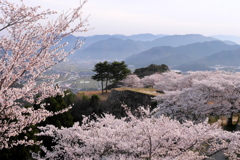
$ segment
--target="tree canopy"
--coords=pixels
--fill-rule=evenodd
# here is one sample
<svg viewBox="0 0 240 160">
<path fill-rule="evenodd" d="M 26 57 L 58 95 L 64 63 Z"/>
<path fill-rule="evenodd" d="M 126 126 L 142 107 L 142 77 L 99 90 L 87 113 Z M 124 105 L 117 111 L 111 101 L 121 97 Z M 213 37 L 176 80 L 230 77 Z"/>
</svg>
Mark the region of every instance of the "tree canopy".
<svg viewBox="0 0 240 160">
<path fill-rule="evenodd" d="M 142 77 L 151 75 L 155 73 L 162 73 L 168 71 L 169 71 L 169 70 L 168 66 L 164 64 L 160 65 L 150 64 L 152 65 L 147 66 L 149 67 L 135 69 L 135 71 L 133 73 L 137 75 L 138 77 L 142 78 Z"/>
<path fill-rule="evenodd" d="M 55 88 L 54 80 L 59 76 L 55 75 L 49 75 L 47 76 L 43 74 L 49 68 L 62 61 L 70 54 L 74 53 L 75 50 L 80 48 L 82 43 L 81 41 L 77 41 L 75 45 L 70 52 L 65 51 L 64 48 L 67 44 L 67 43 L 62 44 L 60 43 L 63 38 L 77 32 L 83 32 L 87 31 L 87 21 L 82 16 L 82 8 L 86 1 L 84 1 L 74 8 L 60 14 L 59 14 L 57 19 L 48 20 L 48 17 L 58 12 L 50 10 L 42 11 L 39 6 L 27 6 L 23 0 L 15 3 L 7 0 L 0 0 L 0 31 L 4 32 L 0 37 L 1 55 L 0 62 L 0 149 L 7 148 L 11 148 L 18 145 L 31 145 L 40 143 L 26 137 L 22 139 L 13 140 L 12 137 L 16 137 L 22 133 L 26 133 L 29 126 L 34 125 L 46 119 L 47 117 L 62 113 L 70 109 L 70 107 L 56 112 L 49 111 L 45 108 L 46 104 L 41 104 L 44 99 L 49 97 L 63 94 L 63 91 L 59 88 Z M 41 107 L 36 109 L 32 106 L 35 104 Z M 29 107 L 24 107 L 25 103 L 29 104 Z M 46 23 L 42 23 L 42 21 L 46 21 Z M 17 86 L 13 84 L 21 84 Z"/>
<path fill-rule="evenodd" d="M 92 76 L 92 79 L 96 80 L 101 82 L 102 93 L 103 95 L 104 85 L 104 80 L 106 83 L 106 87 L 110 78 L 110 64 L 106 61 L 103 62 L 100 62 L 96 64 L 95 65 L 93 71 L 97 73 L 96 74 Z M 106 91 L 107 93 L 107 90 Z"/>
<path fill-rule="evenodd" d="M 127 112 L 128 117 L 118 119 L 109 114 L 105 114 L 102 118 L 98 117 L 96 121 L 92 121 L 87 117 L 85 117 L 84 122 L 80 127 L 77 122 L 72 128 L 63 128 L 59 129 L 51 125 L 39 128 L 44 131 L 38 135 L 47 135 L 53 137 L 56 145 L 52 147 L 52 150 L 45 150 L 46 154 L 44 158 L 36 154 L 33 156 L 38 159 L 54 159 L 59 157 L 63 157 L 67 159 L 127 159 L 136 160 L 145 158 L 150 160 L 165 159 L 173 159 L 180 160 L 185 159 L 189 160 L 204 159 L 210 157 L 218 151 L 223 151 L 231 159 L 236 159 L 239 152 L 239 135 L 236 133 L 228 132 L 223 130 L 216 124 L 211 125 L 206 122 L 197 124 L 187 121 L 181 124 L 178 120 L 173 120 L 167 117 L 163 116 L 156 118 L 151 117 L 149 110 L 141 109 L 142 116 L 138 118 L 133 116 L 130 112 Z"/>
<path fill-rule="evenodd" d="M 110 82 L 115 84 L 127 77 L 127 75 L 131 73 L 131 72 L 127 67 L 127 66 L 124 61 L 120 62 L 115 61 L 111 63 L 104 61 L 105 62 L 100 62 L 96 64 L 95 65 L 93 71 L 97 73 L 96 74 L 92 76 L 92 79 L 96 80 L 101 82 L 102 92 L 103 94 L 104 86 L 104 81 L 105 83 L 105 87 L 106 91 L 104 92 L 107 92 L 107 87 L 109 83 Z"/>
</svg>

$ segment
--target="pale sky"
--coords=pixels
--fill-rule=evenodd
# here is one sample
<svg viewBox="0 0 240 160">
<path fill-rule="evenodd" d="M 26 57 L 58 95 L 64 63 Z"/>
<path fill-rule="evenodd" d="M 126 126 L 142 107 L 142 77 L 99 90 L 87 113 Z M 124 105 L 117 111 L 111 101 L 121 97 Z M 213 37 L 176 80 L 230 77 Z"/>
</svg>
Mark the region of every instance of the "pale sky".
<svg viewBox="0 0 240 160">
<path fill-rule="evenodd" d="M 128 35 L 145 33 L 160 34 L 201 34 L 206 36 L 219 34 L 226 35 L 233 35 L 240 36 L 240 0 L 88 0 L 88 1 L 83 10 L 85 16 L 90 15 L 89 20 L 90 28 L 94 27 L 95 28 L 82 35 L 85 36 L 90 35 L 113 34 L 121 34 Z M 36 5 L 40 5 L 44 8 L 60 11 L 66 10 L 79 4 L 80 0 L 24 0 L 27 4 Z M 15 1 L 17 0 L 10 0 Z"/>
</svg>

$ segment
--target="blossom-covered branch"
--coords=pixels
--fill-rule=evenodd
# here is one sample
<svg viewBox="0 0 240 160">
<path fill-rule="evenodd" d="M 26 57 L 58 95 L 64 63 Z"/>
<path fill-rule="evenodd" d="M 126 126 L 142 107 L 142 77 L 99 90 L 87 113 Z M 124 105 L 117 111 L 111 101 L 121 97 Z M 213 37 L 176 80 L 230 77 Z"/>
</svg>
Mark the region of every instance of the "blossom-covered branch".
<svg viewBox="0 0 240 160">
<path fill-rule="evenodd" d="M 83 32 L 87 31 L 87 20 L 82 19 L 82 8 L 86 1 L 86 0 L 77 7 L 67 12 L 60 15 L 56 20 L 48 21 L 46 20 L 53 14 L 58 14 L 54 11 L 39 11 L 40 6 L 32 7 L 26 6 L 23 0 L 19 6 L 6 0 L 0 0 L 0 31 L 4 30 L 7 34 L 0 36 L 0 120 L 0 149 L 5 148 L 9 148 L 15 145 L 22 144 L 34 144 L 31 142 L 22 140 L 14 142 L 11 141 L 11 137 L 16 136 L 24 131 L 25 128 L 32 124 L 38 123 L 44 120 L 49 116 L 57 114 L 47 111 L 42 104 L 40 109 L 35 109 L 31 104 L 39 104 L 44 98 L 63 93 L 59 88 L 54 86 L 54 80 L 58 75 L 47 76 L 43 76 L 43 73 L 52 66 L 62 61 L 70 54 L 81 47 L 82 42 L 78 41 L 75 46 L 70 52 L 65 52 L 64 47 L 68 44 L 60 44 L 62 38 L 76 32 Z M 25 108 L 26 103 L 32 107 Z"/>
</svg>

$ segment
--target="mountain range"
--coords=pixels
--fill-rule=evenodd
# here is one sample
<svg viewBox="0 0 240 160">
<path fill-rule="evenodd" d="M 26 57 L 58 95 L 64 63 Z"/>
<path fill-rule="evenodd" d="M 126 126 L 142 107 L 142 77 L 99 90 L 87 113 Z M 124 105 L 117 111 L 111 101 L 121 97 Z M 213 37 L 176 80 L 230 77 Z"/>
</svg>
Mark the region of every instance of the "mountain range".
<svg viewBox="0 0 240 160">
<path fill-rule="evenodd" d="M 197 60 L 188 62 L 175 67 L 174 68 L 178 70 L 185 71 L 189 71 L 189 70 L 193 71 L 202 70 L 211 70 L 215 67 L 213 66 L 217 66 L 223 69 L 232 70 L 238 70 L 239 72 L 240 60 L 240 48 L 239 48 L 235 50 L 229 50 L 221 51 L 211 55 L 198 59 Z M 236 69 L 233 69 L 234 68 Z"/>
<path fill-rule="evenodd" d="M 218 52 L 227 50 L 227 51 L 231 52 L 231 50 L 235 50 L 239 48 L 240 48 L 240 46 L 238 45 L 228 45 L 221 41 L 208 41 L 206 42 L 200 42 L 187 45 L 185 45 L 177 47 L 164 46 L 156 47 L 138 54 L 135 54 L 125 59 L 126 63 L 130 65 L 133 65 L 137 67 L 145 66 L 149 64 L 166 64 L 177 69 L 176 67 L 180 65 L 189 63 L 193 61 L 197 61 L 198 59 L 202 59 L 203 57 L 214 56 L 213 54 L 218 53 Z M 202 63 L 205 60 L 201 60 Z M 197 64 L 200 64 L 200 60 L 199 63 Z"/>
<path fill-rule="evenodd" d="M 78 59 L 87 60 L 122 60 L 131 55 L 134 54 L 141 52 L 141 51 L 149 49 L 151 47 L 147 47 L 147 45 L 142 41 L 134 41 L 129 39 L 125 40 L 120 39 L 116 38 L 107 38 L 109 39 L 99 41 L 95 43 L 92 44 L 86 48 L 79 51 L 75 54 L 72 57 L 73 60 L 80 60 Z"/>
<path fill-rule="evenodd" d="M 154 47 L 161 46 L 170 46 L 174 47 L 199 42 L 212 41 L 217 39 L 210 37 L 201 36 L 203 35 L 191 34 L 193 35 L 178 35 L 166 36 L 158 38 L 156 36 L 156 39 L 151 41 L 137 41 L 130 39 L 121 39 L 113 37 L 108 38 L 104 40 L 101 40 L 97 42 L 93 43 L 79 51 L 74 55 L 71 58 L 75 60 L 81 59 L 86 60 L 123 60 L 128 57 L 134 54 L 141 53 L 139 52 L 145 51 Z"/>
<path fill-rule="evenodd" d="M 231 41 L 226 37 L 221 40 L 217 39 L 217 36 L 209 37 L 197 34 L 179 35 L 163 35 L 141 34 L 139 35 L 126 36 L 122 35 L 100 35 L 85 37 L 76 37 L 72 35 L 63 39 L 63 42 L 70 42 L 70 48 L 74 41 L 78 38 L 85 41 L 84 47 L 69 57 L 70 61 L 78 61 L 85 60 L 89 61 L 96 60 L 100 61 L 107 60 L 111 61 L 116 60 L 118 61 L 123 60 L 134 68 L 139 67 L 145 67 L 151 64 L 165 64 L 173 69 L 188 70 L 209 69 L 210 66 L 217 65 L 240 65 L 240 46 L 236 42 L 238 41 Z"/>
<path fill-rule="evenodd" d="M 127 40 L 142 41 L 152 41 L 158 38 L 168 36 L 163 34 L 156 35 L 150 34 L 146 33 L 148 34 L 140 34 L 127 36 L 119 34 L 113 35 L 96 35 L 84 37 L 82 36 L 77 37 L 73 35 L 68 36 L 63 39 L 63 43 L 65 42 L 69 42 L 69 44 L 73 44 L 77 39 L 84 41 L 84 46 L 83 44 L 82 49 L 84 49 L 93 44 L 100 41 L 105 40 L 112 38 L 115 38 L 123 40 Z"/>
<path fill-rule="evenodd" d="M 211 36 L 211 37 L 224 41 L 232 41 L 238 44 L 240 44 L 240 37 L 231 35 L 215 35 Z"/>
</svg>

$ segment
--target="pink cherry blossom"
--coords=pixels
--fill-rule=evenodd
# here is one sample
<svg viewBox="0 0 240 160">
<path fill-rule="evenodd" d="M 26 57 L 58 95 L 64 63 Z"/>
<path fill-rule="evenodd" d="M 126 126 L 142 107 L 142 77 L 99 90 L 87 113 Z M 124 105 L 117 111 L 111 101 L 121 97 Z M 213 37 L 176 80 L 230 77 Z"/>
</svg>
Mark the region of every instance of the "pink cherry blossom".
<svg viewBox="0 0 240 160">
<path fill-rule="evenodd" d="M 22 0 L 19 6 L 6 0 L 0 0 L 0 31 L 6 31 L 5 35 L 0 36 L 0 119 L 0 149 L 5 148 L 9 148 L 19 144 L 31 145 L 35 143 L 31 140 L 10 141 L 11 137 L 16 136 L 23 132 L 29 125 L 38 123 L 55 114 L 65 112 L 66 110 L 60 111 L 57 113 L 53 113 L 46 110 L 43 104 L 38 110 L 31 106 L 25 109 L 24 104 L 38 104 L 45 98 L 59 94 L 62 94 L 62 90 L 55 87 L 54 80 L 58 75 L 47 76 L 43 76 L 43 73 L 54 65 L 62 61 L 70 54 L 81 47 L 82 42 L 78 41 L 72 51 L 66 52 L 63 48 L 68 44 L 59 44 L 62 38 L 76 32 L 83 32 L 87 31 L 87 20 L 82 19 L 82 8 L 87 1 L 85 0 L 78 6 L 64 14 L 60 14 L 56 20 L 52 20 L 44 24 L 42 20 L 47 21 L 48 16 L 54 14 L 58 14 L 54 11 L 49 10 L 43 11 L 39 11 L 40 6 L 32 7 L 26 6 Z M 20 83 L 20 87 L 15 86 Z"/>
<path fill-rule="evenodd" d="M 46 154 L 43 158 L 38 154 L 33 154 L 33 157 L 39 159 L 58 159 L 58 157 L 63 157 L 66 159 L 137 159 L 145 158 L 154 160 L 161 159 L 172 159 L 180 160 L 185 159 L 190 160 L 203 159 L 211 156 L 217 152 L 222 151 L 232 159 L 236 159 L 237 155 L 239 152 L 239 132 L 232 133 L 223 130 L 216 124 L 211 125 L 206 122 L 195 124 L 189 121 L 182 123 L 164 116 L 157 118 L 152 118 L 149 111 L 145 110 L 143 116 L 138 118 L 134 117 L 131 113 L 127 112 L 128 117 L 117 119 L 113 116 L 106 113 L 103 118 L 98 117 L 95 121 L 90 121 L 86 116 L 82 127 L 76 122 L 72 128 L 63 128 L 59 129 L 51 125 L 44 127 L 39 127 L 43 132 L 37 135 L 45 136 L 50 136 L 54 138 L 56 145 L 52 147 L 52 151 L 43 148 Z"/>
</svg>

